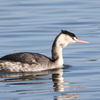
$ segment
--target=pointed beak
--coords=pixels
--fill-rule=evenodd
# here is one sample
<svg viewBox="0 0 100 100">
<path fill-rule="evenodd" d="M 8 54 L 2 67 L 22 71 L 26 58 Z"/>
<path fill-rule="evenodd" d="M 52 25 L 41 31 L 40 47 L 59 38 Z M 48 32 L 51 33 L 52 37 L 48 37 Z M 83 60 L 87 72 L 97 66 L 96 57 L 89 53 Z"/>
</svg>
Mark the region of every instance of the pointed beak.
<svg viewBox="0 0 100 100">
<path fill-rule="evenodd" d="M 79 43 L 89 43 L 89 42 L 77 39 L 78 38 L 74 37 L 74 40 Z"/>
</svg>

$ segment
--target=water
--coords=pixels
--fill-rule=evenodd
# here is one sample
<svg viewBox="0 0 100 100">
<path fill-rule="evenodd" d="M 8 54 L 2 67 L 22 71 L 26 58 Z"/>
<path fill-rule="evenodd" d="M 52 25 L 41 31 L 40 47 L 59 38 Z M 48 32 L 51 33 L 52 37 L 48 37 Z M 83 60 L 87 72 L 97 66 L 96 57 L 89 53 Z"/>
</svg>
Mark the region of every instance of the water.
<svg viewBox="0 0 100 100">
<path fill-rule="evenodd" d="M 60 33 L 61 29 L 65 29 L 72 32 L 76 34 L 78 38 L 89 41 L 89 44 L 81 44 L 77 43 L 69 46 L 63 50 L 63 53 L 65 64 L 64 68 L 51 71 L 46 71 L 35 73 L 0 73 L 0 100 L 57 100 L 69 100 L 67 99 L 76 100 L 100 100 L 100 62 L 100 43 L 99 45 L 100 39 L 100 1 L 98 0 L 90 0 L 92 1 L 86 0 L 82 1 L 78 0 L 48 0 L 50 1 L 44 0 L 39 0 L 35 1 L 31 0 L 19 0 L 15 1 L 11 0 L 4 0 L 0 2 L 0 56 L 12 53 L 19 52 L 36 52 L 41 53 L 51 58 L 51 49 L 52 43 L 56 35 Z"/>
</svg>

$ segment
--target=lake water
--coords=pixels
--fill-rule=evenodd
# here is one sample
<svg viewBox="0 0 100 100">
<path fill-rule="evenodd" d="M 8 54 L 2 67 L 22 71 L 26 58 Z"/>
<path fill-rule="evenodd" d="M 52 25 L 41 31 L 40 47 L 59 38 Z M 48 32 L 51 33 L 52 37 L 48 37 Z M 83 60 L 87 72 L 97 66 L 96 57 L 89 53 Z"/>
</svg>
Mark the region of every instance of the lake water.
<svg viewBox="0 0 100 100">
<path fill-rule="evenodd" d="M 70 100 L 100 100 L 100 1 L 98 0 L 41 0 L 16 0 L 18 1 L 12 0 L 1 0 L 0 3 L 0 57 L 4 56 L 4 55 L 13 53 L 18 52 L 37 52 L 51 57 L 51 49 L 52 43 L 55 37 L 60 33 L 61 29 L 67 30 L 76 34 L 77 37 L 90 42 L 89 44 L 83 44 L 77 43 L 69 46 L 63 50 L 63 54 L 65 63 L 64 69 L 58 69 L 58 70 L 29 73 L 0 73 L 0 100 Z"/>
</svg>

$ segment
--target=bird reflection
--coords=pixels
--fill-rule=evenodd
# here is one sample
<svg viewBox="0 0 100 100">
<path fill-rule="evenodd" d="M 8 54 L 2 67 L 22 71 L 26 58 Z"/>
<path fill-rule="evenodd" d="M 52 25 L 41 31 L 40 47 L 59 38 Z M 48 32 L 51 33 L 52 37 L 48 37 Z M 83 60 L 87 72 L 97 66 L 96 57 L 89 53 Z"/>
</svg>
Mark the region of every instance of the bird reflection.
<svg viewBox="0 0 100 100">
<path fill-rule="evenodd" d="M 58 69 L 56 73 L 54 74 L 52 74 L 52 80 L 54 84 L 54 88 L 55 86 L 54 91 L 55 91 L 59 92 L 64 91 L 64 85 L 63 87 L 64 83 L 64 78 L 62 77 L 63 73 L 63 69 Z"/>
</svg>

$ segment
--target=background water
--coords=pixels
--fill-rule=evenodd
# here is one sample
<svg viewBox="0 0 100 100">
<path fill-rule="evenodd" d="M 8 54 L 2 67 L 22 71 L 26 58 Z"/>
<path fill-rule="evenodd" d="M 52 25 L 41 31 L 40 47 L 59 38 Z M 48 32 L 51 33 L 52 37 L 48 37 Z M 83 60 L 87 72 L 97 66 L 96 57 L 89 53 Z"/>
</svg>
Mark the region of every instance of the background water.
<svg viewBox="0 0 100 100">
<path fill-rule="evenodd" d="M 57 100 L 66 100 L 70 99 L 75 100 L 100 100 L 100 43 L 100 1 L 98 0 L 35 0 L 16 0 L 18 1 L 12 0 L 1 0 L 0 3 L 0 57 L 7 54 L 18 52 L 36 52 L 41 53 L 50 57 L 51 57 L 51 49 L 52 43 L 55 37 L 60 33 L 61 29 L 65 29 L 72 32 L 76 34 L 78 38 L 89 41 L 89 44 L 81 44 L 77 43 L 69 46 L 63 50 L 63 54 L 65 63 L 64 69 L 60 69 L 51 71 L 45 71 L 37 73 L 0 73 L 0 100 Z"/>
</svg>

